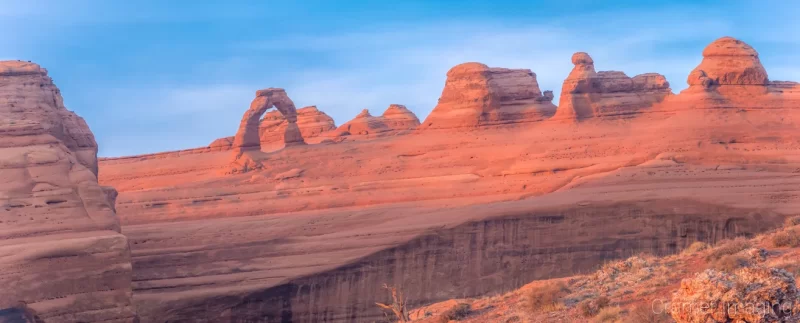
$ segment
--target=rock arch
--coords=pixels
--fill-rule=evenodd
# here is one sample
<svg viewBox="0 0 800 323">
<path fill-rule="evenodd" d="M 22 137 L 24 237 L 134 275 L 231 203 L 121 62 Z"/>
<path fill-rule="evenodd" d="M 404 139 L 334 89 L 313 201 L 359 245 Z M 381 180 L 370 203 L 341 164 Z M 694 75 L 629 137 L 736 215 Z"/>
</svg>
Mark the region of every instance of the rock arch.
<svg viewBox="0 0 800 323">
<path fill-rule="evenodd" d="M 305 143 L 297 125 L 297 112 L 294 103 L 287 95 L 284 89 L 276 88 L 268 88 L 256 92 L 256 97 L 252 102 L 249 109 L 244 113 L 238 130 L 233 141 L 232 148 L 238 151 L 260 150 L 259 125 L 261 116 L 269 109 L 274 107 L 284 116 L 288 123 L 287 127 L 284 134 L 284 141 L 286 146 L 306 144 Z"/>
</svg>

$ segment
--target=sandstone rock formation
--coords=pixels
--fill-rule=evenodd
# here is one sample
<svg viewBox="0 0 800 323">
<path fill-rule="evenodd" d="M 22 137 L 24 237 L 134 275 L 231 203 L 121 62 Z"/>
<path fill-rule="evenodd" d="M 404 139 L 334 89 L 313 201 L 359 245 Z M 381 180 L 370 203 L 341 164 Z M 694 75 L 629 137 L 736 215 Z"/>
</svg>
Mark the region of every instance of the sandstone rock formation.
<svg viewBox="0 0 800 323">
<path fill-rule="evenodd" d="M 303 138 L 306 139 L 316 137 L 325 132 L 336 129 L 334 120 L 315 106 L 309 106 L 297 110 L 297 125 Z M 285 117 L 278 111 L 272 111 L 265 114 L 260 123 L 259 130 L 261 145 L 282 141 L 288 124 Z"/>
<path fill-rule="evenodd" d="M 578 56 L 576 70 L 577 84 L 594 92 L 575 95 L 588 99 L 592 109 L 622 102 L 627 108 L 666 97 L 652 108 L 641 108 L 623 123 L 598 118 L 593 122 L 549 122 L 528 127 L 479 127 L 533 119 L 491 118 L 514 113 L 516 107 L 552 107 L 547 91 L 537 96 L 530 86 L 511 86 L 532 81 L 532 75 L 510 71 L 496 74 L 478 64 L 473 75 L 465 65 L 448 82 L 437 114 L 451 126 L 470 119 L 471 131 L 418 131 L 411 135 L 371 138 L 250 154 L 241 167 L 258 171 L 218 176 L 230 166 L 230 152 L 179 153 L 139 158 L 106 159 L 101 162 L 101 183 L 119 189 L 118 208 L 125 231 L 132 241 L 137 312 L 147 321 L 186 321 L 199 316 L 214 321 L 368 322 L 383 318 L 375 303 L 388 301 L 381 284 L 404 285 L 403 293 L 417 304 L 505 292 L 532 281 L 589 272 L 608 260 L 625 258 L 645 252 L 658 255 L 675 254 L 698 240 L 710 244 L 735 236 L 753 236 L 780 225 L 788 214 L 800 214 L 800 161 L 797 138 L 800 115 L 800 90 L 794 82 L 770 82 L 765 85 L 722 85 L 706 90 L 668 95 L 664 79 L 654 73 L 628 79 L 617 73 L 595 73 L 587 56 Z M 506 84 L 501 91 L 485 84 Z"/>
<path fill-rule="evenodd" d="M 371 115 L 368 109 L 364 109 L 353 119 L 343 124 L 336 129 L 335 134 L 338 135 L 363 135 L 376 134 L 392 130 L 389 128 L 381 117 L 375 117 Z"/>
<path fill-rule="evenodd" d="M 491 68 L 483 64 L 471 62 L 458 65 L 448 71 L 446 83 L 438 104 L 422 124 L 421 128 L 448 128 L 471 127 L 490 125 L 537 121 L 550 117 L 555 113 L 556 108 L 551 102 L 553 95 L 547 91 L 543 94 L 540 90 L 534 73 L 526 69 Z"/>
<path fill-rule="evenodd" d="M 558 109 L 555 118 L 570 120 L 581 120 L 596 117 L 612 118 L 627 117 L 664 100 L 667 96 L 671 95 L 671 90 L 668 83 L 663 75 L 652 73 L 641 74 L 630 78 L 625 73 L 617 71 L 607 71 L 595 72 L 593 59 L 586 53 L 579 52 L 572 55 L 572 61 L 575 66 L 563 84 Z"/>
<path fill-rule="evenodd" d="M 211 142 L 208 147 L 210 151 L 226 151 L 231 149 L 233 144 L 234 138 L 233 136 L 229 136 L 231 137 L 227 137 L 219 138 Z"/>
<path fill-rule="evenodd" d="M 767 85 L 769 81 L 766 71 L 760 62 L 757 51 L 742 41 L 729 37 L 723 37 L 713 42 L 704 49 L 702 62 L 690 74 L 687 81 L 690 86 L 700 86 L 706 88 L 717 85 Z"/>
<path fill-rule="evenodd" d="M 83 118 L 68 110 L 64 107 L 63 100 L 59 90 L 48 75 L 47 70 L 34 63 L 18 61 L 1 61 L 0 66 L 0 116 L 13 114 L 15 119 L 21 121 L 34 120 L 48 133 L 60 140 L 68 148 L 75 153 L 77 159 L 92 172 L 97 174 L 97 146 L 94 137 Z"/>
<path fill-rule="evenodd" d="M 92 135 L 82 118 L 64 108 L 59 92 L 43 69 L 32 63 L 0 62 L 0 189 L 0 309 L 17 307 L 20 302 L 36 312 L 38 317 L 46 322 L 133 322 L 136 317 L 131 301 L 131 266 L 128 240 L 120 232 L 120 226 L 114 210 L 115 189 L 98 186 L 96 174 L 96 146 Z"/>
<path fill-rule="evenodd" d="M 384 124 L 392 130 L 410 130 L 415 128 L 420 125 L 420 121 L 415 114 L 403 105 L 397 104 L 391 104 L 383 114 L 382 117 Z"/>
<path fill-rule="evenodd" d="M 770 81 L 767 73 L 760 61 L 756 50 L 744 42 L 730 37 L 722 37 L 709 44 L 703 51 L 703 58 L 700 64 L 688 75 L 687 82 L 689 87 L 676 96 L 669 97 L 659 109 L 670 112 L 683 110 L 704 111 L 712 110 L 725 111 L 731 107 L 735 107 L 741 111 L 788 109 L 796 108 L 800 103 L 800 87 L 796 82 L 776 81 Z"/>
<path fill-rule="evenodd" d="M 800 322 L 800 294 L 793 275 L 781 269 L 760 267 L 739 269 L 732 274 L 711 270 L 698 274 L 695 278 L 683 280 L 679 289 L 673 297 L 670 305 L 672 316 L 678 323 L 713 322 Z"/>
<path fill-rule="evenodd" d="M 233 140 L 232 147 L 238 151 L 260 150 L 259 126 L 261 117 L 269 108 L 276 107 L 279 112 L 283 115 L 287 123 L 284 134 L 284 141 L 287 146 L 305 144 L 297 124 L 297 112 L 293 102 L 286 94 L 285 90 L 277 88 L 270 88 L 268 89 L 260 90 L 256 92 L 256 97 L 252 102 L 250 107 L 243 116 L 238 130 Z"/>
</svg>

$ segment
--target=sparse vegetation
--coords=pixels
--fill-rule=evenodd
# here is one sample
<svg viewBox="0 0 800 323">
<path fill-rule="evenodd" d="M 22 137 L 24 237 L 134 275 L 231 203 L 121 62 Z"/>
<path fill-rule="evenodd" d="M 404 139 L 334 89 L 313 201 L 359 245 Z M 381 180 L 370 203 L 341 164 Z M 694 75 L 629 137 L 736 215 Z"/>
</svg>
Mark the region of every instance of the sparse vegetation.
<svg viewBox="0 0 800 323">
<path fill-rule="evenodd" d="M 593 320 L 593 322 L 602 323 L 609 323 L 618 321 L 620 317 L 621 309 L 618 307 L 608 307 L 601 310 Z"/>
<path fill-rule="evenodd" d="M 800 225 L 800 216 L 795 216 L 787 218 L 785 223 L 786 227 L 792 227 L 790 226 Z"/>
<path fill-rule="evenodd" d="M 466 317 L 470 314 L 471 310 L 471 305 L 464 303 L 459 303 L 446 311 L 440 315 L 439 322 L 442 323 L 446 323 L 452 321 L 458 321 Z"/>
<path fill-rule="evenodd" d="M 682 254 L 688 255 L 697 253 L 698 252 L 708 249 L 710 247 L 707 243 L 699 241 L 696 241 L 683 250 Z"/>
<path fill-rule="evenodd" d="M 706 260 L 711 261 L 715 261 L 720 259 L 725 256 L 734 254 L 751 247 L 752 243 L 748 240 L 743 237 L 739 237 L 729 240 L 724 240 L 719 243 L 714 247 L 706 258 Z"/>
<path fill-rule="evenodd" d="M 561 309 L 565 306 L 561 300 L 570 292 L 564 283 L 552 283 L 539 288 L 534 288 L 527 294 L 524 301 L 527 310 L 533 313 L 545 312 L 549 312 Z"/>
<path fill-rule="evenodd" d="M 713 262 L 711 267 L 718 270 L 726 272 L 732 272 L 740 268 L 752 265 L 754 260 L 741 254 L 724 255 L 719 259 Z"/>
<path fill-rule="evenodd" d="M 594 299 L 587 299 L 583 301 L 578 304 L 578 308 L 583 316 L 588 318 L 596 316 L 600 311 L 610 305 L 610 298 L 603 296 L 601 296 Z"/>
<path fill-rule="evenodd" d="M 390 292 L 392 299 L 392 304 L 388 304 L 380 303 L 376 302 L 376 305 L 385 310 L 390 310 L 399 322 L 410 322 L 408 311 L 406 307 L 406 300 L 402 292 L 395 287 L 384 284 L 383 288 Z"/>
<path fill-rule="evenodd" d="M 792 247 L 792 248 L 800 246 L 800 230 L 793 228 L 788 228 L 781 231 L 775 233 L 772 237 L 772 243 L 774 247 Z"/>
<path fill-rule="evenodd" d="M 648 304 L 641 304 L 641 305 L 634 307 L 629 313 L 622 321 L 624 323 L 662 323 L 675 322 L 666 311 L 660 311 L 655 310 Z"/>
</svg>

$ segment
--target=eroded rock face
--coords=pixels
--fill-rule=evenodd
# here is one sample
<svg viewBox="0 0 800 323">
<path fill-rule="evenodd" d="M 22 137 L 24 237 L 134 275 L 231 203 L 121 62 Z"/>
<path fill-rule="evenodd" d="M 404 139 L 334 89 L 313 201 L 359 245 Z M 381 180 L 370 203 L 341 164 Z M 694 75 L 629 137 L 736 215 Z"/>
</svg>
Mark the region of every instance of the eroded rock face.
<svg viewBox="0 0 800 323">
<path fill-rule="evenodd" d="M 287 125 L 284 136 L 284 141 L 287 146 L 300 144 L 304 144 L 302 137 L 296 125 L 297 121 L 297 112 L 293 102 L 286 94 L 285 90 L 277 88 L 270 88 L 257 91 L 256 97 L 252 102 L 250 107 L 243 116 L 238 130 L 235 136 L 232 144 L 232 148 L 242 151 L 255 150 L 260 150 L 259 126 L 261 117 L 269 108 L 275 107 L 286 119 Z"/>
<path fill-rule="evenodd" d="M 536 121 L 552 116 L 555 111 L 555 106 L 551 103 L 552 95 L 543 95 L 539 88 L 536 76 L 531 70 L 522 69 L 491 68 L 483 64 L 471 62 L 458 65 L 454 67 L 448 72 L 445 87 L 437 105 L 422 125 L 423 128 L 448 128 L 475 127 L 489 125 Z"/>
<path fill-rule="evenodd" d="M 376 134 L 389 131 L 391 130 L 384 121 L 384 119 L 380 117 L 375 117 L 371 115 L 368 109 L 364 109 L 353 119 L 342 125 L 336 129 L 336 135 L 363 135 Z"/>
<path fill-rule="evenodd" d="M 632 78 L 619 71 L 605 71 L 595 72 L 593 59 L 586 53 L 579 52 L 572 55 L 572 61 L 575 66 L 563 84 L 558 110 L 555 117 L 570 120 L 581 120 L 596 117 L 614 118 L 632 115 L 661 101 L 672 93 L 668 83 L 663 75 L 652 73 L 637 75 Z"/>
<path fill-rule="evenodd" d="M 92 134 L 81 118 L 63 108 L 59 92 L 43 69 L 33 63 L 3 63 L 0 91 L 0 193 L 0 284 L 0 308 L 14 308 L 21 303 L 25 304 L 46 322 L 133 322 L 136 318 L 131 302 L 131 266 L 128 240 L 120 232 L 120 226 L 114 210 L 116 190 L 98 185 L 96 174 L 96 148 Z"/>
<path fill-rule="evenodd" d="M 297 110 L 297 126 L 303 138 L 311 138 L 316 137 L 325 132 L 336 129 L 334 120 L 315 106 L 309 106 Z M 272 111 L 265 114 L 260 123 L 259 130 L 260 140 L 262 144 L 266 144 L 281 141 L 284 139 L 288 123 L 283 115 L 278 111 Z"/>
<path fill-rule="evenodd" d="M 699 86 L 707 88 L 717 85 L 767 85 L 769 82 L 767 73 L 760 61 L 756 50 L 742 41 L 731 37 L 723 37 L 711 43 L 704 49 L 702 62 L 692 72 L 686 81 L 691 86 Z"/>
<path fill-rule="evenodd" d="M 12 114 L 14 119 L 22 121 L 29 120 L 34 121 L 48 133 L 60 140 L 68 149 L 74 152 L 77 159 L 93 173 L 97 174 L 97 146 L 94 137 L 84 119 L 64 107 L 63 99 L 59 90 L 48 75 L 47 70 L 34 63 L 19 61 L 0 61 L 0 119 L 8 119 Z"/>
<path fill-rule="evenodd" d="M 795 279 L 792 274 L 782 269 L 759 267 L 739 269 L 732 274 L 711 270 L 698 274 L 695 278 L 682 280 L 680 288 L 673 297 L 670 306 L 672 316 L 678 323 L 711 322 L 797 322 L 800 318 L 800 294 L 795 284 Z"/>
<path fill-rule="evenodd" d="M 210 151 L 223 151 L 230 150 L 232 147 L 233 142 L 234 138 L 233 136 L 229 136 L 231 137 L 227 137 L 219 138 L 213 141 L 208 147 Z"/>
<path fill-rule="evenodd" d="M 387 126 L 393 130 L 408 130 L 413 129 L 420 125 L 420 122 L 416 115 L 405 106 L 400 104 L 391 104 L 383 114 L 382 119 Z"/>
<path fill-rule="evenodd" d="M 689 87 L 680 93 L 665 100 L 664 109 L 669 111 L 686 110 L 725 110 L 731 107 L 735 107 L 740 111 L 751 111 L 769 109 L 793 109 L 800 105 L 800 87 L 796 82 L 776 81 L 770 81 L 766 72 L 760 61 L 756 50 L 742 41 L 729 37 L 723 37 L 709 44 L 703 52 L 703 61 L 688 75 L 687 82 Z"/>
</svg>

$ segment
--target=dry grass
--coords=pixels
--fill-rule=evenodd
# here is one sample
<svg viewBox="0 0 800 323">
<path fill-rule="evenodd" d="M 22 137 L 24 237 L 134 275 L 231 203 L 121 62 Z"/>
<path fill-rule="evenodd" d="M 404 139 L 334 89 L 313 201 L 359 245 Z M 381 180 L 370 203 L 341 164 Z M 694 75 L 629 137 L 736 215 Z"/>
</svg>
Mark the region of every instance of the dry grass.
<svg viewBox="0 0 800 323">
<path fill-rule="evenodd" d="M 524 306 L 528 311 L 532 313 L 549 312 L 559 310 L 565 308 L 562 299 L 570 292 L 564 283 L 551 283 L 539 288 L 532 289 L 524 298 Z"/>
<path fill-rule="evenodd" d="M 800 225 L 800 216 L 793 216 L 795 217 L 790 217 L 786 219 L 785 226 L 788 227 L 794 226 L 796 225 Z"/>
<path fill-rule="evenodd" d="M 751 247 L 752 243 L 748 240 L 743 237 L 738 237 L 731 240 L 724 240 L 717 244 L 706 257 L 706 260 L 711 261 L 715 261 L 720 259 L 725 256 L 734 254 Z"/>
<path fill-rule="evenodd" d="M 707 249 L 711 246 L 710 245 L 704 242 L 698 241 L 696 241 L 682 251 L 682 254 L 687 255 L 695 254 L 696 253 Z"/>
<path fill-rule="evenodd" d="M 667 311 L 655 311 L 651 306 L 646 304 L 642 304 L 632 309 L 629 313 L 622 321 L 624 323 L 663 323 L 674 322 L 670 315 L 665 312 Z"/>
<path fill-rule="evenodd" d="M 603 296 L 601 296 L 595 299 L 587 299 L 583 301 L 578 304 L 578 308 L 584 317 L 590 318 L 595 316 L 603 309 L 610 305 L 610 298 Z"/>
<path fill-rule="evenodd" d="M 617 322 L 620 318 L 621 309 L 618 307 L 609 307 L 602 309 L 592 321 L 593 322 L 602 323 L 606 323 Z"/>
<path fill-rule="evenodd" d="M 774 234 L 772 237 L 772 245 L 775 247 L 800 247 L 800 230 L 793 228 L 788 228 Z"/>
<path fill-rule="evenodd" d="M 726 255 L 717 260 L 711 263 L 711 267 L 718 270 L 728 272 L 732 272 L 740 268 L 749 266 L 753 264 L 753 259 L 741 254 L 734 254 L 732 255 Z"/>
<path fill-rule="evenodd" d="M 463 319 L 467 317 L 471 312 L 471 308 L 470 304 L 463 303 L 459 303 L 446 311 L 440 315 L 439 320 L 440 323 L 446 323 L 452 321 L 458 321 Z"/>
</svg>

